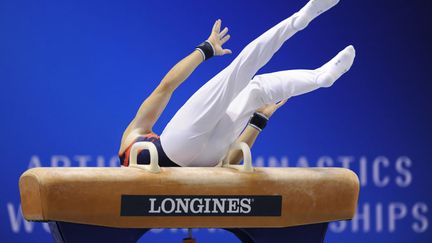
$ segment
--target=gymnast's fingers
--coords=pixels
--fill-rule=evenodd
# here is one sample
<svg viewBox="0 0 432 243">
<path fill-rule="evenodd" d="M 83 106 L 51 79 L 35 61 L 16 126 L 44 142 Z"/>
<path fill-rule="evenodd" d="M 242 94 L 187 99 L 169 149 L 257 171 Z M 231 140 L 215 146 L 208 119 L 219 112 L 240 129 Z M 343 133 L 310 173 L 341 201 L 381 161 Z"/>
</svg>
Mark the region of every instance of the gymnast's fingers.
<svg viewBox="0 0 432 243">
<path fill-rule="evenodd" d="M 217 24 L 218 24 L 218 20 L 216 20 L 213 26 L 212 31 L 212 32 L 216 32 Z"/>
<path fill-rule="evenodd" d="M 230 38 L 230 35 L 227 35 L 221 39 L 221 45 L 222 45 L 227 42 Z"/>
<path fill-rule="evenodd" d="M 221 39 L 227 34 L 228 30 L 228 29 L 226 26 L 219 34 L 219 38 Z"/>
<path fill-rule="evenodd" d="M 232 51 L 229 49 L 224 49 L 223 52 L 224 56 L 226 54 L 232 54 Z"/>
<path fill-rule="evenodd" d="M 221 21 L 219 18 L 215 23 L 214 25 L 213 32 L 217 33 L 218 34 L 220 33 Z"/>
<path fill-rule="evenodd" d="M 214 24 L 212 29 L 212 33 L 214 33 L 219 34 L 220 30 L 220 24 L 221 20 L 219 19 L 217 20 L 216 20 Z"/>
</svg>

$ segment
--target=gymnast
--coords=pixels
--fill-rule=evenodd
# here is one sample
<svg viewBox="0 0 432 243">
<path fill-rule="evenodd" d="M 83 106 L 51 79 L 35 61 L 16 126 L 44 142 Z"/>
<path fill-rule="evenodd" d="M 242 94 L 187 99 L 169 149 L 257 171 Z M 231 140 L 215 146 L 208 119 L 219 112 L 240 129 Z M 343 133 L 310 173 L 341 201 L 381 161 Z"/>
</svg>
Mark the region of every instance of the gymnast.
<svg viewBox="0 0 432 243">
<path fill-rule="evenodd" d="M 251 147 L 268 120 L 276 110 L 284 104 L 288 98 L 310 92 L 321 87 L 329 87 L 350 68 L 354 61 L 355 51 L 354 46 L 348 46 L 323 66 L 313 70 L 292 70 L 256 75 L 257 71 L 266 64 L 285 41 L 304 28 L 319 15 L 336 5 L 340 0 L 311 0 L 299 11 L 270 29 L 246 46 L 230 65 L 224 69 L 202 86 L 177 112 L 167 125 L 159 137 L 151 129 L 160 116 L 177 87 L 204 61 L 214 56 L 220 56 L 231 54 L 231 50 L 221 47 L 231 38 L 226 27 L 221 31 L 221 19 L 215 22 L 209 38 L 195 49 L 192 53 L 183 59 L 170 70 L 151 94 L 141 105 L 135 117 L 124 131 L 119 152 L 120 161 L 123 166 L 129 166 L 129 154 L 133 144 L 140 141 L 149 141 L 155 144 L 158 152 L 160 166 L 193 166 L 208 167 L 217 165 L 222 159 L 231 164 L 239 163 L 242 158 L 241 151 L 229 149 L 234 142 L 244 142 Z M 141 151 L 138 155 L 138 164 L 149 163 L 149 151 Z"/>
</svg>

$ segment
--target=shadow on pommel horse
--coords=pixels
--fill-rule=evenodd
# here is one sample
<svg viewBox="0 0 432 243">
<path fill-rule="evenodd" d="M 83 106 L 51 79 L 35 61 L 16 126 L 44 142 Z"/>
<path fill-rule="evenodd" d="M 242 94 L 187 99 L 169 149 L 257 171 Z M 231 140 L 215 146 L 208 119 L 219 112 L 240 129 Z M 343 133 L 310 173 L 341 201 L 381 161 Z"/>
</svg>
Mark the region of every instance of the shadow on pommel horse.
<svg viewBox="0 0 432 243">
<path fill-rule="evenodd" d="M 223 162 L 217 167 L 159 167 L 156 149 L 151 142 L 135 143 L 131 151 L 131 163 L 130 167 L 114 168 L 35 168 L 26 171 L 21 177 L 19 182 L 23 216 L 30 221 L 43 221 L 49 223 L 52 235 L 56 243 L 85 242 L 135 242 L 151 228 L 222 228 L 233 233 L 243 242 L 282 242 L 315 243 L 324 241 L 328 222 L 353 219 L 356 209 L 359 191 L 358 177 L 351 171 L 343 168 L 253 168 L 250 151 L 246 144 L 235 144 L 234 148 L 243 150 L 244 165 L 228 165 Z M 150 150 L 151 160 L 149 165 L 137 165 L 137 152 L 144 149 Z M 191 236 L 184 242 L 194 242 Z"/>
</svg>

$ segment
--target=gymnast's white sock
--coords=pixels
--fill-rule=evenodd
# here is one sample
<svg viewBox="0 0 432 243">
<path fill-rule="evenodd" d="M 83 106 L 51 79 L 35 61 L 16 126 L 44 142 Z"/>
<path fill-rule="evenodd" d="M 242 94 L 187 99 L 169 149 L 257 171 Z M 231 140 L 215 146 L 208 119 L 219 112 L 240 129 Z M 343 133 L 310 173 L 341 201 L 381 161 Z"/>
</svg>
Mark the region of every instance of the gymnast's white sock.
<svg viewBox="0 0 432 243">
<path fill-rule="evenodd" d="M 328 62 L 321 67 L 316 70 L 319 73 L 316 78 L 316 83 L 321 87 L 329 87 L 339 78 L 346 72 L 349 70 L 353 63 L 355 56 L 355 48 L 351 45 L 341 51 L 333 58 Z"/>
<path fill-rule="evenodd" d="M 334 6 L 340 1 L 338 0 L 310 0 L 300 11 L 295 14 L 295 17 L 292 24 L 295 29 L 300 30 L 304 29 L 311 21 L 322 13 L 328 10 Z"/>
</svg>

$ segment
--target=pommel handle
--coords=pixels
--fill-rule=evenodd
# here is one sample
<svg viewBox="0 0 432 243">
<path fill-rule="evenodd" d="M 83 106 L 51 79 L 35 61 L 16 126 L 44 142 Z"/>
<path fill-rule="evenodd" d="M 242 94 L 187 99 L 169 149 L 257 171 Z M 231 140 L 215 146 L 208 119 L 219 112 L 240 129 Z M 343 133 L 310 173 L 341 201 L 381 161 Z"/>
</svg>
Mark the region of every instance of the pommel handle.
<svg viewBox="0 0 432 243">
<path fill-rule="evenodd" d="M 158 154 L 156 146 L 153 143 L 144 141 L 145 142 L 136 142 L 132 147 L 130 153 L 130 162 L 129 167 L 137 168 L 146 170 L 152 173 L 158 173 L 160 172 L 160 168 L 158 164 Z M 141 165 L 137 164 L 138 151 L 140 151 L 141 150 L 148 150 L 150 154 L 150 164 L 148 165 Z"/>
<path fill-rule="evenodd" d="M 226 157 L 223 159 L 222 163 L 222 167 L 233 168 L 243 172 L 253 172 L 254 170 L 252 164 L 252 158 L 250 149 L 248 145 L 244 142 L 238 142 L 231 145 L 230 150 L 241 150 L 243 154 L 243 164 L 242 166 L 236 165 L 231 165 L 227 162 L 226 158 L 228 155 L 227 153 Z"/>
</svg>

